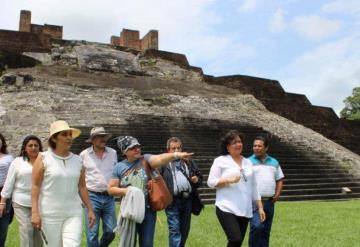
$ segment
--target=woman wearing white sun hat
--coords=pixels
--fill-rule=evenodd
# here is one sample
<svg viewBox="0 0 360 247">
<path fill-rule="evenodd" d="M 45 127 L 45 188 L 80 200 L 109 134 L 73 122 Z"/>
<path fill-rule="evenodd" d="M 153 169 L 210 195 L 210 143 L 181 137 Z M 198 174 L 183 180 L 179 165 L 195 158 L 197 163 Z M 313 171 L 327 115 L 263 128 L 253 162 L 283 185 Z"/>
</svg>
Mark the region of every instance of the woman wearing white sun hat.
<svg viewBox="0 0 360 247">
<path fill-rule="evenodd" d="M 43 231 L 43 235 L 44 242 L 48 242 L 48 246 L 56 247 L 65 246 L 80 246 L 82 233 L 82 209 L 81 202 L 88 210 L 88 220 L 90 227 L 95 223 L 95 217 L 88 195 L 85 182 L 84 168 L 80 157 L 70 152 L 70 148 L 73 140 L 79 136 L 81 132 L 80 129 L 70 128 L 67 122 L 59 120 L 54 122 L 50 126 L 50 133 L 48 141 L 49 147 L 48 151 L 40 154 L 34 164 L 32 182 L 32 223 L 34 227 Z"/>
</svg>

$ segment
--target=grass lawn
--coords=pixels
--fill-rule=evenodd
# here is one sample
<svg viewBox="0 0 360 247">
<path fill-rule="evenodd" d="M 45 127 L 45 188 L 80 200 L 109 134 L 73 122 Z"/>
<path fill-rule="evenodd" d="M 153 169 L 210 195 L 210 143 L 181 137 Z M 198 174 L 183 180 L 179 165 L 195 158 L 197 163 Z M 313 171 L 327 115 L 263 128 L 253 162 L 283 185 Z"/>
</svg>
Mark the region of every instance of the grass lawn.
<svg viewBox="0 0 360 247">
<path fill-rule="evenodd" d="M 339 247 L 347 246 L 349 247 L 360 246 L 360 219 L 359 215 L 360 207 L 360 200 L 354 200 L 350 201 L 326 202 L 281 202 L 277 203 L 276 207 L 271 239 L 271 246 L 284 246 L 289 247 L 293 246 L 310 247 L 334 246 Z M 192 226 L 189 238 L 187 242 L 187 246 L 201 247 L 204 246 L 226 246 L 226 238 L 216 218 L 213 206 L 207 206 L 205 211 L 199 216 L 193 216 L 192 221 Z M 166 217 L 163 211 L 158 214 L 158 221 L 156 227 L 155 242 L 155 246 L 168 246 L 168 235 Z M 10 227 L 6 246 L 13 247 L 19 246 L 18 226 L 15 220 Z M 118 235 L 111 246 L 118 246 Z M 83 237 L 83 246 L 86 246 L 85 234 Z M 243 246 L 247 246 L 247 237 L 244 242 Z"/>
</svg>

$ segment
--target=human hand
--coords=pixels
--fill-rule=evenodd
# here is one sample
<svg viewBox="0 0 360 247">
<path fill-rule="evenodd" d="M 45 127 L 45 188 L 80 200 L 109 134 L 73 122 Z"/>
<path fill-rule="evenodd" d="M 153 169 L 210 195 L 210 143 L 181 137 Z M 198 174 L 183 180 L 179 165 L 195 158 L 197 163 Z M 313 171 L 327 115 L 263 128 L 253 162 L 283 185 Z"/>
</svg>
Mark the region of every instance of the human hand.
<svg viewBox="0 0 360 247">
<path fill-rule="evenodd" d="M 259 214 L 261 223 L 263 223 L 266 219 L 266 215 L 263 209 L 264 208 L 260 208 L 259 210 Z"/>
<path fill-rule="evenodd" d="M 276 195 L 276 193 L 273 197 L 272 202 L 275 203 L 279 200 L 280 195 Z"/>
<path fill-rule="evenodd" d="M 88 215 L 87 213 L 88 221 L 88 227 L 91 228 L 93 227 L 96 222 L 96 217 L 93 210 L 91 209 L 89 210 L 88 211 Z"/>
<path fill-rule="evenodd" d="M 229 184 L 231 184 L 236 183 L 240 181 L 240 176 L 236 175 L 237 176 L 232 176 L 227 178 L 228 185 Z"/>
<path fill-rule="evenodd" d="M 197 176 L 192 176 L 191 178 L 191 182 L 195 184 L 198 183 L 199 179 Z"/>
<path fill-rule="evenodd" d="M 41 218 L 39 214 L 40 213 L 32 213 L 31 220 L 31 222 L 34 228 L 39 229 L 41 229 Z"/>
<path fill-rule="evenodd" d="M 195 153 L 181 152 L 174 152 L 174 156 L 176 160 L 177 159 L 187 160 Z"/>
</svg>

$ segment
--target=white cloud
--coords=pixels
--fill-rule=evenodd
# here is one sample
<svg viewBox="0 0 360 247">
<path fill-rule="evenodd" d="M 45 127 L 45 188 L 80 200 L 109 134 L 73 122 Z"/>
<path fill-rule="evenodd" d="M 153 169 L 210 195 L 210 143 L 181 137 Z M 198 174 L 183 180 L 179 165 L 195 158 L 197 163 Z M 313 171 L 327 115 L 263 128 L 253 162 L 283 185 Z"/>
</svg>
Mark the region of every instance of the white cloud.
<svg viewBox="0 0 360 247">
<path fill-rule="evenodd" d="M 341 0 L 335 0 L 337 1 L 332 1 L 323 5 L 321 9 L 325 12 L 328 13 L 335 13 L 354 14 L 360 14 L 360 1 L 358 0 L 345 0 L 347 1 Z"/>
<path fill-rule="evenodd" d="M 252 11 L 256 8 L 257 4 L 257 1 L 255 0 L 243 0 L 243 2 L 240 7 L 239 10 L 241 12 L 248 12 Z"/>
<path fill-rule="evenodd" d="M 305 94 L 309 97 L 312 103 L 316 105 L 331 106 L 337 113 L 344 107 L 343 100 L 350 95 L 352 88 L 360 85 L 360 45 L 358 41 L 360 37 L 356 35 L 324 44 L 306 52 L 301 56 L 293 61 L 289 66 L 283 69 L 283 74 L 279 76 L 282 84 L 286 86 L 287 91 Z"/>
<path fill-rule="evenodd" d="M 317 41 L 321 40 L 330 36 L 337 32 L 342 26 L 342 22 L 338 20 L 334 20 L 326 19 L 316 15 L 309 15 L 307 16 L 298 16 L 293 19 L 291 25 L 295 31 L 305 38 L 310 40 Z"/>
<path fill-rule="evenodd" d="M 287 24 L 285 21 L 285 13 L 282 9 L 278 9 L 273 15 L 270 20 L 269 25 L 269 30 L 272 32 L 281 32 L 285 30 L 287 26 Z"/>
</svg>

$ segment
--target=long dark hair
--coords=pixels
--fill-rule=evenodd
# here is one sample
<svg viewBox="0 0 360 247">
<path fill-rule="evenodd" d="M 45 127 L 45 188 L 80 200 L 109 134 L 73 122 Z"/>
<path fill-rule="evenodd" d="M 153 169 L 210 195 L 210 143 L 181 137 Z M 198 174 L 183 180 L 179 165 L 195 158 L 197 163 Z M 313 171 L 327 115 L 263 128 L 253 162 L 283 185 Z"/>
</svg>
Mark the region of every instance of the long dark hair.
<svg viewBox="0 0 360 247">
<path fill-rule="evenodd" d="M 229 154 L 227 147 L 228 145 L 232 143 L 232 141 L 236 139 L 236 137 L 239 137 L 241 140 L 241 142 L 244 142 L 244 135 L 238 131 L 236 130 L 230 130 L 222 137 L 220 145 L 220 153 L 221 155 L 225 155 Z"/>
<path fill-rule="evenodd" d="M 7 148 L 7 144 L 5 139 L 3 135 L 0 133 L 0 138 L 2 143 L 1 147 L 0 152 L 4 154 L 8 154 Z"/>
<path fill-rule="evenodd" d="M 22 156 L 24 160 L 29 160 L 28 153 L 27 155 L 26 150 L 25 152 L 26 146 L 29 142 L 29 141 L 34 140 L 38 143 L 39 147 L 39 151 L 41 152 L 43 151 L 42 146 L 41 140 L 36 136 L 34 135 L 29 135 L 24 138 L 24 139 L 21 147 L 20 156 Z"/>
</svg>

